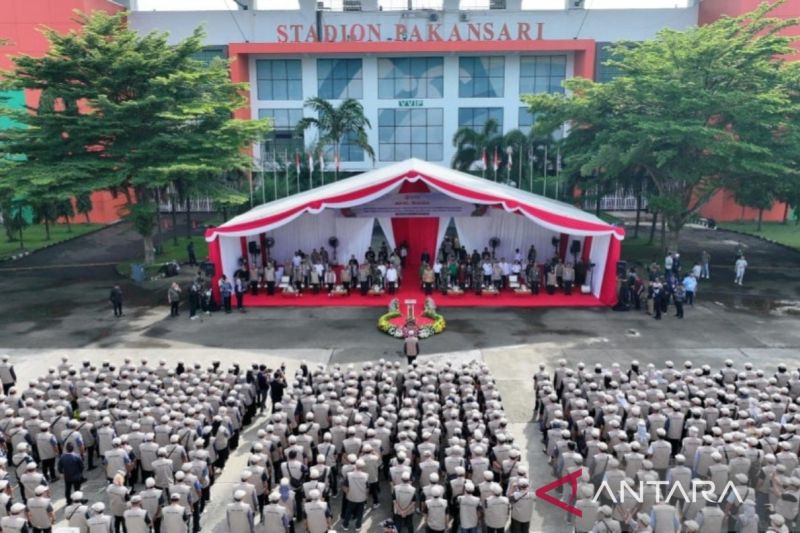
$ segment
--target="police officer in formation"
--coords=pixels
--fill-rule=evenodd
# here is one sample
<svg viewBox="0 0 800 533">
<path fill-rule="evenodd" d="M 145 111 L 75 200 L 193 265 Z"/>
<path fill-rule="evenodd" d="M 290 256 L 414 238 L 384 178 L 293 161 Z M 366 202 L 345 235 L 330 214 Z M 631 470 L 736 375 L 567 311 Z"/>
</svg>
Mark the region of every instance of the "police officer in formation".
<svg viewBox="0 0 800 533">
<path fill-rule="evenodd" d="M 264 365 L 243 372 L 236 364 L 226 370 L 216 361 L 209 369 L 199 366 L 170 368 L 164 360 L 153 366 L 146 359 L 137 364 L 128 358 L 118 369 L 105 361 L 98 367 L 87 361 L 75 366 L 66 356 L 44 376 L 20 388 L 8 357 L 1 356 L 0 377 L 6 393 L 0 397 L 0 515 L 2 531 L 49 532 L 56 521 L 49 489 L 63 471 L 68 494 L 63 519 L 82 533 L 146 533 L 197 533 L 215 475 L 225 464 L 228 454 L 258 409 L 257 374 L 270 372 Z M 103 502 L 90 503 L 81 490 L 85 460 L 93 470 L 96 457 L 102 462 L 103 474 L 109 482 Z M 259 495 L 266 494 L 265 476 L 259 477 Z M 266 464 L 251 467 L 258 473 L 266 472 Z"/>
<path fill-rule="evenodd" d="M 233 488 L 225 513 L 230 533 L 252 533 L 253 529 L 279 533 L 293 532 L 298 524 L 311 533 L 325 533 L 334 525 L 341 531 L 364 531 L 365 508 L 385 506 L 392 512 L 391 529 L 411 533 L 422 525 L 428 532 L 472 531 L 485 527 L 487 531 L 528 531 L 533 509 L 533 491 L 512 436 L 497 387 L 487 367 L 479 363 L 406 366 L 383 361 L 364 364 L 361 368 L 336 366 L 298 373 L 251 446 L 248 465 Z M 341 515 L 333 516 L 332 502 L 341 501 Z M 259 511 L 261 486 L 269 502 Z M 378 498 L 383 490 L 391 494 L 391 501 Z M 253 465 L 262 466 L 264 473 L 255 475 Z M 488 484 L 480 489 L 476 481 Z"/>
<path fill-rule="evenodd" d="M 582 362 L 573 367 L 561 359 L 552 374 L 542 364 L 533 379 L 536 392 L 534 411 L 554 478 L 577 473 L 577 492 L 565 483 L 562 501 L 581 510 L 580 516 L 566 515 L 577 533 L 600 532 L 672 533 L 689 532 L 787 533 L 800 530 L 800 372 L 780 363 L 776 372 L 768 372 L 748 362 L 738 369 L 730 359 L 717 369 L 687 361 L 680 368 L 667 360 L 663 366 L 632 364 L 625 370 L 618 364 L 588 368 Z M 530 490 L 528 484 L 517 483 L 518 491 Z"/>
</svg>

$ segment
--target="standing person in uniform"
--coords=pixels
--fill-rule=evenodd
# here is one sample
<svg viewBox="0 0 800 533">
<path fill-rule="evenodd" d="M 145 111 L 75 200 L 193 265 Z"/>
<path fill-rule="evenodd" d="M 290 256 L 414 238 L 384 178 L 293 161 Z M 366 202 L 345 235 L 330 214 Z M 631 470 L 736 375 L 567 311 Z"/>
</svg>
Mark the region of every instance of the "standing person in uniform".
<svg viewBox="0 0 800 533">
<path fill-rule="evenodd" d="M 9 356 L 4 354 L 0 359 L 0 381 L 2 384 L 4 394 L 8 395 L 10 390 L 15 384 L 17 379 L 13 365 L 9 361 Z"/>
<path fill-rule="evenodd" d="M 444 492 L 442 486 L 436 485 L 431 488 L 431 497 L 424 502 L 424 513 L 427 533 L 445 533 L 449 519 L 446 500 L 442 497 Z"/>
<path fill-rule="evenodd" d="M 490 491 L 493 494 L 486 499 L 485 508 L 485 522 L 487 533 L 504 533 L 506 524 L 509 516 L 509 499 L 502 495 L 502 487 L 497 483 L 492 483 Z"/>
<path fill-rule="evenodd" d="M 160 533 L 160 529 L 162 518 L 162 509 L 165 503 L 165 499 L 164 492 L 155 486 L 155 481 L 152 477 L 148 477 L 145 481 L 145 489 L 138 494 L 141 497 L 142 507 L 147 511 L 150 522 L 153 526 L 154 533 Z"/>
<path fill-rule="evenodd" d="M 701 254 L 701 272 L 700 279 L 710 279 L 710 261 L 711 255 L 704 249 Z"/>
<path fill-rule="evenodd" d="M 42 466 L 42 472 L 45 476 L 48 482 L 51 483 L 58 480 L 55 469 L 55 465 L 56 459 L 59 454 L 58 442 L 55 436 L 50 431 L 50 424 L 46 422 L 42 422 L 39 426 L 40 431 L 36 435 L 35 443 Z"/>
<path fill-rule="evenodd" d="M 409 366 L 413 365 L 420 352 L 419 345 L 419 340 L 417 334 L 416 327 L 410 328 L 404 342 L 404 353 L 407 358 L 407 362 Z"/>
<path fill-rule="evenodd" d="M 27 520 L 25 516 L 26 508 L 25 504 L 19 503 L 14 503 L 10 509 L 10 515 L 0 519 L 0 529 L 5 533 L 29 533 L 28 524 Z"/>
<path fill-rule="evenodd" d="M 327 533 L 330 529 L 332 525 L 332 515 L 328 503 L 322 500 L 320 490 L 314 489 L 309 492 L 310 501 L 304 502 L 304 514 L 306 518 L 306 528 L 309 533 Z"/>
<path fill-rule="evenodd" d="M 121 289 L 119 285 L 116 283 L 110 292 L 109 299 L 112 305 L 114 316 L 118 318 L 123 316 L 122 306 L 123 304 L 123 294 Z"/>
<path fill-rule="evenodd" d="M 269 504 L 265 506 L 262 519 L 262 523 L 267 531 L 277 533 L 289 533 L 290 529 L 290 520 L 286 508 L 279 503 L 281 495 L 277 492 L 272 492 L 269 496 Z"/>
<path fill-rule="evenodd" d="M 680 319 L 684 319 L 684 301 L 685 301 L 687 292 L 682 282 L 679 282 L 677 286 L 673 295 L 673 299 L 676 309 L 676 317 Z"/>
<path fill-rule="evenodd" d="M 105 514 L 105 505 L 101 502 L 97 502 L 91 506 L 91 512 L 92 516 L 88 518 L 87 522 L 89 533 L 112 533 L 112 524 L 111 517 Z"/>
<path fill-rule="evenodd" d="M 108 486 L 106 490 L 108 497 L 108 501 L 109 509 L 114 521 L 114 533 L 128 533 L 125 522 L 124 515 L 130 495 L 130 490 L 125 484 L 125 475 L 122 473 L 117 473 L 114 477 L 112 483 Z"/>
<path fill-rule="evenodd" d="M 29 498 L 27 503 L 29 522 L 34 533 L 50 533 L 52 530 L 52 526 L 55 522 L 55 517 L 49 490 L 47 486 L 38 486 L 35 490 L 35 497 Z"/>
<path fill-rule="evenodd" d="M 137 494 L 130 498 L 130 508 L 126 509 L 123 514 L 124 523 L 124 527 L 127 533 L 150 533 L 152 525 L 152 523 L 147 511 L 142 507 L 142 496 Z"/>
<path fill-rule="evenodd" d="M 355 528 L 357 532 L 361 529 L 364 510 L 368 493 L 367 484 L 368 476 L 365 471 L 366 466 L 364 460 L 358 459 L 355 464 L 355 469 L 347 473 L 343 483 L 343 489 L 347 503 L 345 511 L 342 516 L 342 526 L 345 531 L 348 531 L 351 520 L 355 520 Z"/>
<path fill-rule="evenodd" d="M 748 263 L 743 254 L 735 261 L 735 284 L 742 285 L 743 283 L 743 278 L 748 265 Z"/>
<path fill-rule="evenodd" d="M 194 242 L 190 239 L 187 245 L 188 264 L 191 266 L 197 266 L 197 260 L 195 250 Z"/>
<path fill-rule="evenodd" d="M 197 319 L 197 311 L 201 306 L 202 281 L 197 277 L 190 286 L 189 291 L 189 298 L 188 296 L 189 305 L 190 319 L 193 320 Z"/>
<path fill-rule="evenodd" d="M 478 527 L 480 523 L 480 516 L 482 513 L 481 501 L 479 497 L 474 495 L 475 487 L 471 480 L 466 480 L 464 488 L 466 492 L 457 498 L 460 529 L 461 533 L 478 533 Z"/>
<path fill-rule="evenodd" d="M 236 490 L 233 495 L 234 501 L 226 506 L 226 521 L 228 533 L 255 533 L 254 520 L 254 511 L 251 506 L 242 501 L 245 495 L 245 491 L 241 490 Z"/>
<path fill-rule="evenodd" d="M 534 502 L 534 495 L 530 490 L 528 478 L 520 478 L 517 482 L 517 486 L 515 491 L 511 493 L 510 499 L 511 511 L 511 523 L 509 533 L 527 533 L 530 529 L 530 522 L 533 510 Z"/>
<path fill-rule="evenodd" d="M 188 533 L 189 529 L 188 524 L 191 515 L 187 507 L 180 505 L 181 496 L 174 492 L 170 497 L 170 505 L 166 506 L 162 511 L 163 518 L 161 525 L 161 533 Z"/>
<path fill-rule="evenodd" d="M 179 286 L 176 282 L 173 282 L 168 290 L 168 301 L 170 305 L 170 316 L 175 317 L 179 316 L 180 297 L 181 291 Z"/>
<path fill-rule="evenodd" d="M 240 274 L 241 275 L 235 276 L 234 283 L 235 294 L 236 300 L 237 310 L 240 312 L 244 312 L 244 298 L 247 288 L 247 284 L 244 275 Z"/>
<path fill-rule="evenodd" d="M 398 533 L 414 533 L 414 529 L 413 518 L 416 511 L 416 489 L 411 483 L 411 471 L 404 471 L 401 475 L 401 483 L 393 487 L 393 513 L 394 523 Z"/>
<path fill-rule="evenodd" d="M 81 491 L 76 491 L 72 493 L 72 502 L 64 508 L 64 517 L 67 521 L 69 527 L 78 529 L 80 533 L 88 533 L 87 515 L 89 511 L 89 507 L 87 505 L 88 499 L 86 499 Z"/>
</svg>

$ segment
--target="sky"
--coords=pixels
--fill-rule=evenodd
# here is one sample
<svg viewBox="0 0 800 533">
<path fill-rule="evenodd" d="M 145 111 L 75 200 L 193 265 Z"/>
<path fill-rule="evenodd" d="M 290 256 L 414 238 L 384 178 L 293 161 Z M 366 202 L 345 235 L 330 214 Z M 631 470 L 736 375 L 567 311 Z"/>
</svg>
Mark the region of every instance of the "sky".
<svg viewBox="0 0 800 533">
<path fill-rule="evenodd" d="M 231 0 L 138 0 L 138 10 L 198 10 L 221 9 L 236 9 L 235 1 Z M 586 0 L 588 7 L 598 9 L 649 8 L 672 7 L 686 7 L 688 0 Z M 268 6 L 273 9 L 291 9 L 297 7 L 297 0 L 259 0 L 263 10 Z M 533 5 L 540 4 L 551 4 L 555 1 L 556 5 L 563 5 L 563 0 L 523 0 L 524 8 L 530 8 L 529 4 Z"/>
</svg>

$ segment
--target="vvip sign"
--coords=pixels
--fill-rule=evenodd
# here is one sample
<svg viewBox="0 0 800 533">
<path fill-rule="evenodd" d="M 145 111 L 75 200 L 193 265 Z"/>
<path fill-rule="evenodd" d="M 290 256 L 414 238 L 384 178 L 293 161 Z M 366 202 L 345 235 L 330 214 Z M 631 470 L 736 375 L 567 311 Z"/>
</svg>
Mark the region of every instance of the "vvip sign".
<svg viewBox="0 0 800 533">
<path fill-rule="evenodd" d="M 340 42 L 368 42 L 391 41 L 426 42 L 531 41 L 543 39 L 543 23 L 518 22 L 514 23 L 471 22 L 450 24 L 438 23 L 406 23 L 384 24 L 379 23 L 329 24 L 316 25 L 312 24 L 281 24 L 276 26 L 276 42 L 281 43 Z"/>
</svg>

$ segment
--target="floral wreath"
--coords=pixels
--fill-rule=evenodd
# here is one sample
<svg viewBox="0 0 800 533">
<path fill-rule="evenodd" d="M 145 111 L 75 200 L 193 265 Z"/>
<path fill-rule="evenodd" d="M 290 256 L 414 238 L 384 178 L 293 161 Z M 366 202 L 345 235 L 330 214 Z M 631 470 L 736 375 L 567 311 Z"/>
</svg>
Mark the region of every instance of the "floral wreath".
<svg viewBox="0 0 800 533">
<path fill-rule="evenodd" d="M 403 314 L 400 310 L 400 302 L 396 297 L 390 301 L 387 312 L 379 317 L 377 325 L 379 330 L 395 338 L 402 339 L 414 335 L 421 339 L 424 339 L 443 332 L 446 327 L 446 322 L 443 316 L 437 312 L 435 302 L 431 297 L 426 297 L 421 317 L 427 319 L 424 324 L 420 325 L 412 318 L 403 321 Z"/>
</svg>

